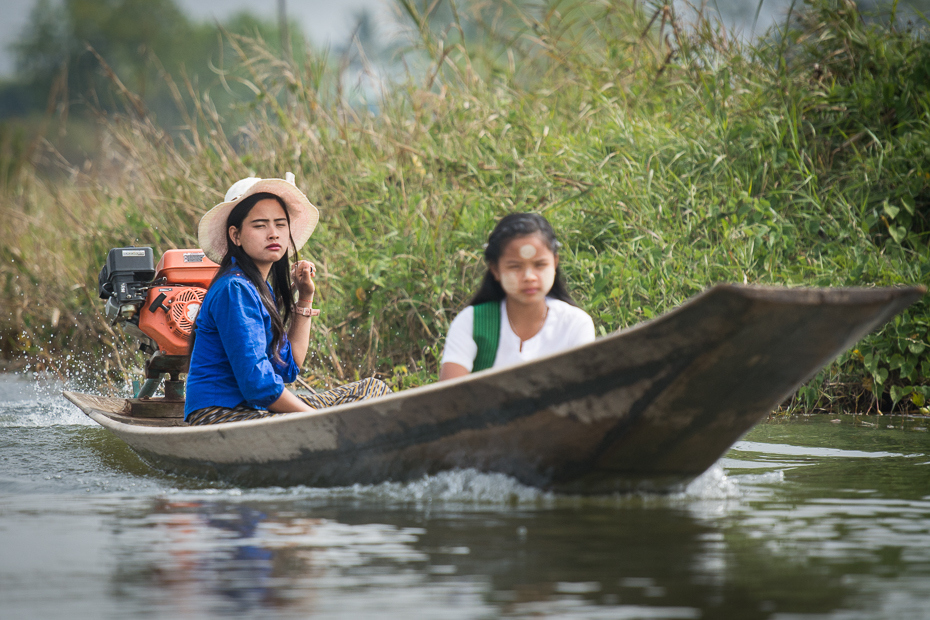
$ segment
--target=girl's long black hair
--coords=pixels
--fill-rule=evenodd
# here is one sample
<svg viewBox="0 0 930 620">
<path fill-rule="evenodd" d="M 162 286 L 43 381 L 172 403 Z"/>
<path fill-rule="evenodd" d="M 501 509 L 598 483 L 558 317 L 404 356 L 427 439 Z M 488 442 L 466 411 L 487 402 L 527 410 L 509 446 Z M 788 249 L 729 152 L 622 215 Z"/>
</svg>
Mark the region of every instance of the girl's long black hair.
<svg viewBox="0 0 930 620">
<path fill-rule="evenodd" d="M 290 319 L 293 299 L 293 291 L 290 276 L 289 259 L 288 252 L 272 265 L 270 272 L 273 297 L 255 264 L 241 246 L 234 243 L 229 235 L 229 227 L 234 226 L 240 230 L 247 215 L 258 202 L 265 199 L 275 199 L 284 210 L 288 222 L 289 240 L 288 248 L 296 246 L 290 234 L 290 219 L 287 206 L 279 196 L 271 193 L 258 193 L 244 199 L 230 211 L 226 224 L 227 251 L 210 285 L 211 286 L 233 268 L 239 268 L 243 274 L 256 288 L 263 304 L 271 319 L 272 337 L 271 349 L 275 359 L 279 359 L 279 351 L 284 341 L 287 323 Z M 189 355 L 193 352 L 196 330 L 196 321 L 189 342 Z"/>
<path fill-rule="evenodd" d="M 506 246 L 512 239 L 539 233 L 557 258 L 560 245 L 550 224 L 542 215 L 531 213 L 513 213 L 502 218 L 491 232 L 484 254 L 488 266 L 497 264 Z M 484 277 L 480 287 L 467 305 L 475 305 L 491 301 L 501 301 L 507 296 L 501 285 L 494 277 L 489 268 Z M 578 304 L 570 296 L 562 276 L 561 267 L 557 266 L 554 283 L 547 295 L 575 306 Z"/>
</svg>

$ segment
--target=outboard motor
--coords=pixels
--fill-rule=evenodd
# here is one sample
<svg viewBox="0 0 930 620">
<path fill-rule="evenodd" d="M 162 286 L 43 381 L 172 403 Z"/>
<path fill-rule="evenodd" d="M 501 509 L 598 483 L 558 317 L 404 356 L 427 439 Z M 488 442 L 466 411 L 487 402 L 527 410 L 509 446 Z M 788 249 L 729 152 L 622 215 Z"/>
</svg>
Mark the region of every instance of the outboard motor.
<svg viewBox="0 0 930 620">
<path fill-rule="evenodd" d="M 98 279 L 100 298 L 106 300 L 105 313 L 111 324 L 122 324 L 127 333 L 139 339 L 141 351 L 151 355 L 145 366 L 146 380 L 135 396 L 152 402 L 160 399 L 151 399 L 162 379 L 166 373 L 164 401 L 184 402 L 184 384 L 179 375 L 188 371 L 188 342 L 206 291 L 218 268 L 200 249 L 168 250 L 153 268 L 153 249 L 146 247 L 112 248 Z M 139 403 L 134 403 L 133 412 L 137 413 Z"/>
</svg>

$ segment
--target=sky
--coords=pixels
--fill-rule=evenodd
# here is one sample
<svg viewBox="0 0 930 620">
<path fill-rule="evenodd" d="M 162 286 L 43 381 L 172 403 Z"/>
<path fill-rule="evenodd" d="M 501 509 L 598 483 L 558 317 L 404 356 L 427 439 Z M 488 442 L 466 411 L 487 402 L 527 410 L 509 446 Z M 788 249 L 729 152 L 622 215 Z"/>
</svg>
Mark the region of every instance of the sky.
<svg viewBox="0 0 930 620">
<path fill-rule="evenodd" d="M 291 19 L 298 22 L 315 45 L 322 47 L 328 45 L 339 46 L 347 40 L 355 25 L 355 16 L 359 11 L 367 9 L 375 13 L 382 23 L 390 16 L 389 0 L 286 0 L 286 10 Z M 257 16 L 276 20 L 278 0 L 176 0 L 179 6 L 194 20 L 224 19 L 236 13 L 246 10 Z M 0 0 L 0 14 L 3 18 L 0 22 L 0 77 L 9 77 L 15 71 L 14 58 L 8 48 L 16 39 L 29 19 L 35 0 Z"/>
</svg>

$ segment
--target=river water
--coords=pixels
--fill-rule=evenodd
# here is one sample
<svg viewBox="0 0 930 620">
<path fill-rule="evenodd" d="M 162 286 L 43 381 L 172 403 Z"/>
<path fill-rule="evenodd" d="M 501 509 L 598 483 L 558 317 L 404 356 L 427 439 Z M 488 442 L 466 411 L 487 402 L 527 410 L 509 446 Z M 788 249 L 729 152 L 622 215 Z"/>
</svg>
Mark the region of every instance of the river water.
<svg viewBox="0 0 930 620">
<path fill-rule="evenodd" d="M 167 475 L 154 470 L 60 396 L 58 386 L 0 374 L 0 618 L 400 618 L 717 619 L 930 618 L 930 420 L 889 417 L 813 416 L 762 423 L 685 492 L 674 496 L 574 497 L 545 494 L 502 476 L 460 470 L 410 483 L 331 489 L 293 488 L 240 489 Z"/>
</svg>

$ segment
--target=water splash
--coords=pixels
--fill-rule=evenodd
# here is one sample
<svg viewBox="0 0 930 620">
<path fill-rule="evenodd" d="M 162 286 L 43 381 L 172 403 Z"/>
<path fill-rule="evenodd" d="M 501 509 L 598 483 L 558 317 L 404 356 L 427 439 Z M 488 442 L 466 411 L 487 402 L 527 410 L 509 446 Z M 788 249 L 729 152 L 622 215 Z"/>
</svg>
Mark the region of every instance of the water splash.
<svg viewBox="0 0 930 620">
<path fill-rule="evenodd" d="M 395 500 L 421 502 L 501 504 L 513 505 L 524 504 L 536 504 L 554 498 L 554 494 L 523 485 L 514 478 L 498 473 L 484 473 L 470 469 L 443 472 L 408 483 L 383 483 L 366 488 L 360 485 L 355 485 L 352 491 L 363 494 L 371 491 L 377 496 Z"/>
<path fill-rule="evenodd" d="M 253 489 L 229 488 L 199 489 L 191 497 L 200 497 L 205 494 L 231 498 L 241 497 L 248 500 L 264 499 L 297 498 L 313 501 L 320 500 L 356 500 L 367 503 L 412 504 L 421 507 L 437 504 L 468 506 L 534 506 L 545 505 L 555 501 L 558 495 L 524 485 L 512 477 L 497 473 L 483 473 L 473 469 L 462 469 L 442 472 L 406 482 L 387 482 L 368 485 L 358 484 L 344 487 L 320 488 L 302 486 L 286 487 L 272 487 Z M 192 491 L 173 489 L 169 493 L 174 496 L 185 497 Z"/>
<path fill-rule="evenodd" d="M 658 493 L 609 494 L 592 496 L 567 495 L 555 493 L 524 485 L 514 478 L 501 473 L 485 473 L 472 469 L 461 469 L 442 472 L 406 482 L 388 482 L 367 485 L 359 484 L 344 487 L 320 488 L 302 486 L 243 489 L 238 487 L 199 489 L 191 497 L 201 497 L 205 494 L 231 499 L 240 497 L 246 500 L 301 498 L 309 501 L 348 500 L 363 503 L 410 504 L 420 508 L 437 505 L 463 507 L 472 506 L 479 508 L 491 506 L 504 507 L 539 508 L 568 504 L 603 504 L 607 505 L 653 503 L 692 504 L 696 501 L 718 504 L 741 499 L 742 495 L 738 480 L 726 474 L 724 468 L 717 464 L 695 480 L 682 492 L 670 495 Z M 186 497 L 192 490 L 171 489 L 170 495 Z"/>
<path fill-rule="evenodd" d="M 737 480 L 727 475 L 723 467 L 719 463 L 714 465 L 690 483 L 682 494 L 683 498 L 702 500 L 720 500 L 739 499 L 741 495 L 740 488 Z"/>
<path fill-rule="evenodd" d="M 65 384 L 58 380 L 41 375 L 11 374 L 0 374 L 0 428 L 27 427 L 47 427 L 61 425 L 94 425 L 93 421 L 88 418 L 77 408 L 61 397 L 61 391 L 66 388 Z"/>
</svg>

